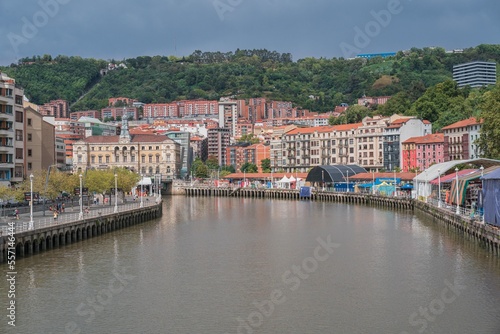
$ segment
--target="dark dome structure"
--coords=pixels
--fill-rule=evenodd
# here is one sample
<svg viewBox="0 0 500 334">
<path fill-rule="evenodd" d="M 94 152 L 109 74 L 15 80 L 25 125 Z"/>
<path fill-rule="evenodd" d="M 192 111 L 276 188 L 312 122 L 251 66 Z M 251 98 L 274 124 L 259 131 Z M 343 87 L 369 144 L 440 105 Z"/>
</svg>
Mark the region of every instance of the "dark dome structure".
<svg viewBox="0 0 500 334">
<path fill-rule="evenodd" d="M 346 182 L 348 177 L 354 176 L 359 173 L 365 173 L 368 171 L 366 169 L 357 165 L 325 165 L 323 166 L 317 166 L 312 169 L 309 173 L 306 179 L 306 182 L 312 182 L 310 183 L 319 182 L 333 183 L 338 182 Z"/>
</svg>

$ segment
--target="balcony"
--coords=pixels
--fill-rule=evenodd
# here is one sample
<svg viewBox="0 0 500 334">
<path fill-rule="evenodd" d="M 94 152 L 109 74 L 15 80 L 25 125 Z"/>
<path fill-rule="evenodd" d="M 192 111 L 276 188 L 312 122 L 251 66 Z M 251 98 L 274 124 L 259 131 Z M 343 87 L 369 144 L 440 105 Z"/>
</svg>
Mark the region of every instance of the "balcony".
<svg viewBox="0 0 500 334">
<path fill-rule="evenodd" d="M 5 128 L 0 128 L 0 136 L 12 136 L 13 132 L 13 129 L 11 128 L 7 128 L 3 127 Z"/>
</svg>

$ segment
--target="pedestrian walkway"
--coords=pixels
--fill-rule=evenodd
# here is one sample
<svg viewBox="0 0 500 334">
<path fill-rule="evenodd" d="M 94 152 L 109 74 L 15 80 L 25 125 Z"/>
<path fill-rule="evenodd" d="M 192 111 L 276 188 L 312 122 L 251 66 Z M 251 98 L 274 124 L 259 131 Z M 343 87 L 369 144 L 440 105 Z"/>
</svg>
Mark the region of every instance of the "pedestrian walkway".
<svg viewBox="0 0 500 334">
<path fill-rule="evenodd" d="M 39 211 L 33 212 L 33 220 L 31 223 L 31 216 L 30 212 L 19 215 L 19 219 L 9 216 L 0 218 L 0 235 L 7 235 L 8 224 L 14 222 L 16 227 L 16 233 L 36 229 L 82 220 L 82 216 L 86 219 L 109 215 L 115 213 L 115 206 L 113 202 L 112 206 L 108 204 L 91 205 L 82 207 L 82 214 L 80 214 L 80 206 L 66 207 L 65 210 L 57 215 L 57 219 L 54 218 L 53 212 L 47 209 L 44 216 L 43 211 Z M 137 209 L 141 207 L 141 202 L 140 197 L 135 200 L 131 197 L 127 197 L 124 203 L 116 205 L 117 212 L 132 210 Z M 160 200 L 157 196 L 143 197 L 142 207 L 146 207 L 154 205 Z"/>
</svg>

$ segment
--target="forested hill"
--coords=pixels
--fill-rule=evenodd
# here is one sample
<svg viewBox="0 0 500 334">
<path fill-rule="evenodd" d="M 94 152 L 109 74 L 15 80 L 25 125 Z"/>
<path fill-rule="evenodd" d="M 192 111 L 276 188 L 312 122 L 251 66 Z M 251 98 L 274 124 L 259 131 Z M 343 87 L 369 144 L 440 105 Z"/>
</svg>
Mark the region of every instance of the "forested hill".
<svg viewBox="0 0 500 334">
<path fill-rule="evenodd" d="M 264 50 L 240 50 L 226 53 L 197 51 L 189 56 L 181 58 L 170 56 L 145 56 L 119 61 L 109 61 L 60 56 L 53 59 L 48 55 L 22 59 L 22 64 L 0 68 L 24 87 L 26 96 L 34 103 L 41 104 L 57 98 L 67 99 L 72 103 L 88 91 L 87 95 L 72 106 L 72 110 L 99 109 L 106 106 L 108 97 L 124 96 L 135 98 L 145 103 L 170 101 L 184 99 L 217 99 L 222 96 L 234 96 L 238 98 L 267 97 L 271 99 L 293 101 L 295 105 L 315 111 L 328 111 L 343 102 L 352 103 L 364 94 L 368 96 L 392 95 L 405 91 L 412 103 L 424 93 L 427 88 L 451 78 L 453 65 L 474 60 L 495 61 L 500 64 L 500 45 L 481 45 L 474 48 L 465 49 L 462 53 L 447 53 L 441 48 L 412 49 L 390 58 L 359 59 L 347 60 L 343 59 L 307 58 L 294 61 L 290 55 Z M 101 78 L 99 73 L 109 62 L 125 64 L 127 68 L 116 69 Z"/>
</svg>

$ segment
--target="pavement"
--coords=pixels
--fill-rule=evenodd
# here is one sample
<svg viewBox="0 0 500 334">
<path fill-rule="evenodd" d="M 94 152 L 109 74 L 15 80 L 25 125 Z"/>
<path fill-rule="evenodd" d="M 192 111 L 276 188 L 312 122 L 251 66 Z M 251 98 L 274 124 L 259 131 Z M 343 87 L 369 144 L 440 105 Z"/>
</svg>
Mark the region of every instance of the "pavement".
<svg viewBox="0 0 500 334">
<path fill-rule="evenodd" d="M 16 227 L 16 233 L 34 229 L 42 228 L 59 224 L 82 220 L 80 213 L 80 207 L 77 200 L 71 207 L 71 202 L 65 202 L 65 211 L 59 213 L 56 220 L 54 219 L 53 212 L 49 210 L 49 206 L 54 204 L 46 204 L 45 216 L 41 205 L 34 205 L 32 216 L 29 207 L 18 208 L 20 213 L 18 219 L 14 216 L 8 216 L 17 208 L 5 208 L 5 210 L 0 218 L 0 235 L 6 235 L 10 223 L 14 222 Z M 92 204 L 88 206 L 85 205 L 82 207 L 83 219 L 91 218 L 115 213 L 115 208 L 114 201 L 110 204 Z M 140 207 L 140 197 L 135 200 L 131 197 L 127 196 L 124 201 L 118 198 L 118 204 L 116 208 L 118 212 L 125 211 Z M 148 197 L 143 197 L 143 207 L 156 204 L 157 197 L 150 196 Z"/>
</svg>

